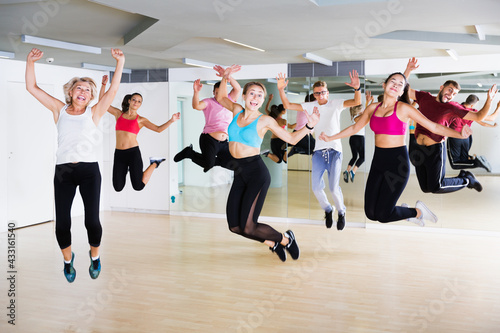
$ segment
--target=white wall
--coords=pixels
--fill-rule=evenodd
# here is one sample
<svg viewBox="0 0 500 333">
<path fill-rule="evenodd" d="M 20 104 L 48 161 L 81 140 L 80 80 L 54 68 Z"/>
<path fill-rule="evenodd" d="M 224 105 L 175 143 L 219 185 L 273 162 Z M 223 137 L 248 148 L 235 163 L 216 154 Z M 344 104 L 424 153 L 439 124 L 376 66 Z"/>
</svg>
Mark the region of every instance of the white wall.
<svg viewBox="0 0 500 333">
<path fill-rule="evenodd" d="M 113 210 L 140 211 L 169 211 L 169 165 L 174 162 L 169 158 L 170 132 L 176 129 L 179 123 L 177 121 L 160 134 L 143 127 L 137 137 L 143 160 L 144 169 L 150 165 L 149 157 L 162 157 L 167 159 L 154 171 L 150 180 L 142 191 L 135 191 L 131 185 L 129 175 L 127 175 L 125 188 L 120 192 L 116 192 L 112 186 L 112 172 L 115 146 L 116 142 L 115 135 L 115 119 L 111 114 L 107 114 L 103 120 L 106 136 L 103 169 L 103 186 L 109 199 L 109 207 Z M 176 110 L 169 108 L 169 83 L 164 82 L 160 83 L 122 83 L 112 105 L 120 109 L 122 101 L 125 95 L 137 92 L 143 96 L 143 103 L 138 113 L 155 124 L 160 125 L 168 121 Z"/>
</svg>

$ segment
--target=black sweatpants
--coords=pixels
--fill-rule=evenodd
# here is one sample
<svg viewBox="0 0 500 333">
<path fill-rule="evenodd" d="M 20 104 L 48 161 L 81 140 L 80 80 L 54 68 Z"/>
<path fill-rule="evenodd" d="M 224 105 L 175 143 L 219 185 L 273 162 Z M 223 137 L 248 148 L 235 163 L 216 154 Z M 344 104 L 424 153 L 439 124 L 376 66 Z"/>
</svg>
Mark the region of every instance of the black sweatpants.
<svg viewBox="0 0 500 333">
<path fill-rule="evenodd" d="M 199 138 L 199 143 L 201 151 L 201 154 L 197 152 L 193 151 L 193 154 L 191 158 L 194 163 L 202 167 L 204 172 L 208 171 L 215 166 L 220 166 L 234 171 L 234 166 L 232 162 L 232 158 L 229 151 L 228 141 L 219 141 L 215 139 L 207 133 L 202 133 Z"/>
<path fill-rule="evenodd" d="M 78 186 L 84 205 L 84 220 L 88 238 L 89 244 L 94 247 L 100 246 L 102 234 L 102 229 L 99 218 L 100 191 L 101 189 L 101 176 L 98 164 L 97 162 L 87 163 L 81 162 L 79 163 L 71 163 L 56 165 L 55 170 L 54 183 L 56 222 L 56 238 L 61 249 L 65 249 L 72 244 L 71 233 L 71 209 L 75 193 Z"/>
<path fill-rule="evenodd" d="M 384 223 L 402 220 L 418 216 L 415 208 L 409 208 L 398 206 L 396 204 L 407 184 L 409 176 L 409 159 L 406 146 L 391 148 L 382 148 L 376 147 L 366 185 L 365 194 L 365 213 L 368 219 Z"/>
<path fill-rule="evenodd" d="M 417 144 L 414 145 L 413 150 L 410 150 L 410 158 L 411 162 L 415 167 L 417 177 L 421 190 L 425 193 L 447 193 L 457 191 L 467 186 L 468 182 L 466 178 L 457 177 L 445 178 L 446 156 L 444 142 L 443 142 L 429 146 L 425 146 Z"/>
<path fill-rule="evenodd" d="M 456 170 L 465 169 L 475 168 L 479 167 L 476 159 L 470 159 L 469 152 L 470 148 L 472 144 L 472 136 L 469 136 L 469 138 L 460 139 L 454 138 L 447 138 L 447 151 L 450 164 L 451 168 Z"/>
<path fill-rule="evenodd" d="M 136 191 L 142 190 L 145 186 L 142 180 L 143 174 L 143 163 L 141 153 L 139 147 L 137 146 L 128 149 L 120 150 L 115 148 L 112 180 L 114 189 L 119 193 L 124 188 L 126 181 L 126 176 L 127 172 L 130 172 L 130 178 L 132 186 Z"/>
<path fill-rule="evenodd" d="M 361 135 L 354 135 L 349 138 L 349 144 L 351 149 L 352 157 L 349 162 L 348 165 L 352 166 L 356 166 L 359 168 L 365 160 L 365 136 Z"/>
<path fill-rule="evenodd" d="M 238 234 L 247 238 L 262 242 L 268 240 L 278 242 L 282 242 L 282 234 L 268 225 L 257 222 L 262 209 L 271 179 L 269 172 L 260 155 L 239 159 L 235 159 L 236 165 L 234 176 L 234 180 L 228 198 L 226 210 L 228 225 L 231 232 Z"/>
</svg>

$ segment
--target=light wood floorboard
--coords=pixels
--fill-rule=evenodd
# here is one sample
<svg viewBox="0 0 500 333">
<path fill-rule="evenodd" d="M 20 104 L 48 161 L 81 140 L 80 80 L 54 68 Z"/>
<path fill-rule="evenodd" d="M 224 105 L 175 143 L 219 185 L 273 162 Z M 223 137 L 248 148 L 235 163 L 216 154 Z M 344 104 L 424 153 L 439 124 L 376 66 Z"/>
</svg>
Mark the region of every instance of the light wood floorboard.
<svg viewBox="0 0 500 333">
<path fill-rule="evenodd" d="M 91 280 L 88 273 L 89 262 L 86 235 L 81 216 L 73 220 L 73 246 L 77 276 L 73 284 L 67 283 L 62 272 L 62 258 L 55 239 L 53 222 L 16 231 L 17 276 L 16 295 L 16 327 L 7 324 L 7 280 L 1 279 L 2 318 L 0 332 L 498 332 L 500 327 L 500 238 L 494 237 L 348 228 L 341 232 L 318 225 L 271 223 L 280 232 L 292 227 L 296 235 L 301 249 L 301 259 L 283 263 L 263 245 L 230 233 L 225 220 L 193 217 L 113 212 L 103 212 L 102 273 L 98 280 Z M 6 234 L 1 234 L 1 262 L 6 263 Z"/>
</svg>

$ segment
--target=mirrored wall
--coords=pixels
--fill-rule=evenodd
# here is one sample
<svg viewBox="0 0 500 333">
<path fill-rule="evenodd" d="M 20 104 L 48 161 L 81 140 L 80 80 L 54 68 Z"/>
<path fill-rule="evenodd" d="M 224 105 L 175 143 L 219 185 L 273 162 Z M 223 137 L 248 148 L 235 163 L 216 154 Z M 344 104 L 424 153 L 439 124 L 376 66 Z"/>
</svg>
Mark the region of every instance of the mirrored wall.
<svg viewBox="0 0 500 333">
<path fill-rule="evenodd" d="M 490 173 L 483 169 L 471 170 L 483 185 L 484 190 L 479 193 L 467 188 L 457 192 L 445 194 L 425 194 L 420 189 L 412 166 L 409 182 L 399 202 L 413 206 L 417 200 L 422 200 L 435 212 L 439 219 L 437 224 L 428 224 L 425 228 L 444 228 L 489 231 L 500 231 L 498 220 L 500 208 L 497 202 L 500 197 L 500 158 L 497 152 L 500 142 L 499 127 L 483 127 L 474 123 L 472 127 L 474 131 L 471 153 L 484 156 L 490 161 L 493 169 Z M 287 163 L 277 164 L 268 158 L 263 157 L 272 177 L 272 183 L 261 216 L 320 221 L 324 220 L 324 212 L 320 207 L 311 189 L 311 155 L 300 153 L 289 157 Z M 191 212 L 225 214 L 227 196 L 232 182 L 232 173 L 218 166 L 206 173 L 189 160 L 178 163 L 180 193 L 170 209 Z M 366 219 L 364 212 L 364 189 L 374 150 L 374 134 L 367 125 L 365 139 L 365 161 L 358 170 L 354 181 L 344 182 L 341 176 L 340 184 L 347 209 L 347 222 L 380 224 Z M 203 112 L 191 109 L 192 82 L 176 82 L 171 89 L 172 98 L 176 98 L 178 102 L 178 110 L 184 115 L 178 141 L 178 151 L 189 144 L 193 144 L 194 149 L 199 151 L 198 139 L 204 124 Z M 290 77 L 286 95 L 292 103 L 302 103 L 307 95 L 312 92 L 312 84 L 318 80 L 327 81 L 331 99 L 351 99 L 354 95 L 352 89 L 344 84 L 349 81 L 349 76 L 320 77 Z M 440 74 L 415 76 L 410 79 L 413 88 L 437 94 L 439 87 L 449 78 L 457 80 L 464 89 L 453 99 L 459 103 L 464 101 L 470 93 L 478 94 L 480 108 L 486 99 L 486 89 L 494 83 L 491 74 L 481 90 L 477 84 L 472 85 L 467 78 Z M 363 91 L 370 90 L 375 98 L 382 92 L 381 84 L 386 76 L 369 76 L 362 79 Z M 266 87 L 268 94 L 274 95 L 271 105 L 281 103 L 274 78 L 265 80 L 259 79 Z M 351 154 L 348 138 L 341 140 L 343 153 L 342 171 L 346 170 Z M 342 129 L 352 124 L 348 108 L 342 112 L 340 121 Z M 200 98 L 212 97 L 213 82 L 205 82 Z M 291 124 L 295 123 L 297 115 L 295 111 L 288 111 L 284 117 Z M 270 149 L 270 132 L 267 132 L 261 150 Z M 453 170 L 447 162 L 447 178 L 458 175 L 459 170 Z M 390 225 L 415 226 L 405 220 Z M 498 95 L 491 107 L 490 113 L 494 111 L 499 100 Z M 331 201 L 327 178 L 325 173 L 326 193 Z M 240 80 L 241 87 L 250 80 Z M 363 93 L 363 105 L 366 100 Z M 264 114 L 264 106 L 260 109 Z"/>
</svg>

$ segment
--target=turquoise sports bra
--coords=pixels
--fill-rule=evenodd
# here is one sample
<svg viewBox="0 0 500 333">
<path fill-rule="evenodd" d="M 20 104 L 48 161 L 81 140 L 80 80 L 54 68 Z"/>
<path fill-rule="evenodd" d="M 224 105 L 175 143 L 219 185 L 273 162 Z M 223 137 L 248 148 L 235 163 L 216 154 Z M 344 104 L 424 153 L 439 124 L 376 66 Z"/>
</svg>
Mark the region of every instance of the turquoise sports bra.
<svg viewBox="0 0 500 333">
<path fill-rule="evenodd" d="M 245 110 L 243 108 L 233 119 L 228 128 L 229 142 L 237 142 L 253 147 L 258 148 L 262 145 L 263 138 L 259 137 L 257 130 L 257 125 L 258 121 L 261 116 L 257 117 L 253 122 L 244 127 L 240 127 L 237 123 L 238 116 Z"/>
</svg>

